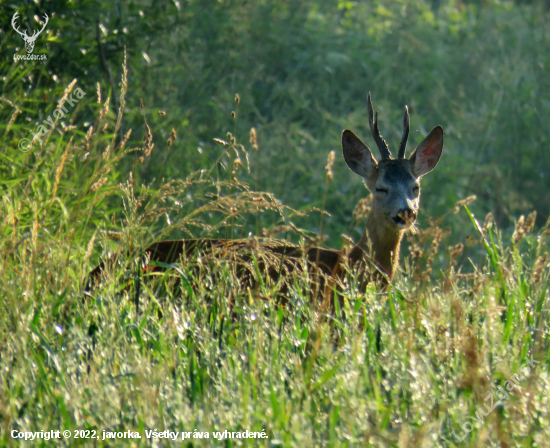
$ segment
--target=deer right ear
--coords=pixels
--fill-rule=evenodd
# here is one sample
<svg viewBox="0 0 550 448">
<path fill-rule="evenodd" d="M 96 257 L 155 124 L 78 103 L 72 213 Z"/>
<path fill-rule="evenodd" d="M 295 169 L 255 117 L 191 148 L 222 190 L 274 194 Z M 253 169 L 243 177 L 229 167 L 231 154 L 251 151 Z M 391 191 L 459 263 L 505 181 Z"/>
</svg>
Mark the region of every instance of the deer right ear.
<svg viewBox="0 0 550 448">
<path fill-rule="evenodd" d="M 436 126 L 429 134 L 419 145 L 409 159 L 413 166 L 414 173 L 417 177 L 421 177 L 431 171 L 437 164 L 441 156 L 444 140 L 443 130 L 441 126 Z"/>
<path fill-rule="evenodd" d="M 342 146 L 344 158 L 349 168 L 355 173 L 365 178 L 369 177 L 373 170 L 377 167 L 377 163 L 368 147 L 352 132 L 348 130 L 344 130 L 342 136 Z"/>
</svg>

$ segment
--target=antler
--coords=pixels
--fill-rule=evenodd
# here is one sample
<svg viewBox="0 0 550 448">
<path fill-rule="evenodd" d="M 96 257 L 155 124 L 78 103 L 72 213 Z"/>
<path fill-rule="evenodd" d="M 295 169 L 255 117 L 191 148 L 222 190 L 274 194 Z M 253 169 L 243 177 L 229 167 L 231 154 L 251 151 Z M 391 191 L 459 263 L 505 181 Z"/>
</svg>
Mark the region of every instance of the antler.
<svg viewBox="0 0 550 448">
<path fill-rule="evenodd" d="M 371 95 L 369 91 L 368 96 L 369 124 L 375 141 L 380 151 L 383 160 L 392 158 L 391 153 L 386 143 L 382 137 L 378 129 L 377 112 L 374 115 L 372 106 Z"/>
<path fill-rule="evenodd" d="M 11 23 L 14 30 L 20 35 L 28 38 L 28 37 L 25 30 L 24 32 L 19 31 L 19 30 L 18 26 L 16 29 L 16 25 L 15 23 L 18 17 L 18 13 L 17 10 L 13 17 Z"/>
<path fill-rule="evenodd" d="M 49 20 L 48 14 L 44 13 L 45 19 L 45 21 L 43 25 L 41 30 L 39 31 L 34 31 L 33 35 L 30 37 L 34 37 L 39 35 L 45 28 Z"/>
<path fill-rule="evenodd" d="M 401 159 L 405 158 L 405 154 L 407 143 L 410 127 L 410 120 L 407 106 L 405 106 L 405 112 L 403 124 L 403 130 L 402 139 L 399 147 L 398 158 Z"/>
</svg>

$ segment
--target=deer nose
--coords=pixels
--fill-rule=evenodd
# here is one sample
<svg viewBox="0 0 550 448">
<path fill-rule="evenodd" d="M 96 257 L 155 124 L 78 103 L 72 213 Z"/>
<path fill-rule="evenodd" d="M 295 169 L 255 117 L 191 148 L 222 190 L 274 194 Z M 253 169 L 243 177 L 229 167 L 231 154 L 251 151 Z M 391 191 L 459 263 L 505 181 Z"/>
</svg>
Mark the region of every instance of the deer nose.
<svg viewBox="0 0 550 448">
<path fill-rule="evenodd" d="M 407 207 L 398 211 L 397 215 L 392 219 L 399 225 L 409 225 L 413 224 L 416 219 L 417 215 L 416 211 L 408 207 Z"/>
</svg>

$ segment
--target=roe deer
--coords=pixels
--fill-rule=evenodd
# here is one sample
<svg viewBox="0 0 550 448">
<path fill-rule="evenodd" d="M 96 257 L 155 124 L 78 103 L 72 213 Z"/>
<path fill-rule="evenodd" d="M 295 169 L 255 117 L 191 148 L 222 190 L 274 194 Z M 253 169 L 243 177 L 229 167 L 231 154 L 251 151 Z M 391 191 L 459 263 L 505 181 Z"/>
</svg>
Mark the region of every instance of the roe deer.
<svg viewBox="0 0 550 448">
<path fill-rule="evenodd" d="M 345 130 L 342 135 L 343 156 L 349 168 L 364 179 L 366 185 L 373 195 L 372 207 L 367 219 L 365 230 L 360 240 L 346 256 L 340 251 L 315 247 L 306 248 L 283 241 L 269 240 L 254 240 L 190 239 L 161 241 L 152 244 L 144 251 L 153 262 L 172 263 L 183 258 L 184 264 L 190 256 L 202 254 L 238 262 L 240 278 L 249 284 L 254 283 L 255 271 L 250 262 L 261 259 L 260 267 L 275 281 L 296 269 L 312 269 L 322 273 L 317 291 L 323 292 L 327 277 L 331 286 L 341 273 L 343 260 L 367 278 L 361 279 L 364 285 L 373 278 L 364 271 L 367 265 L 376 266 L 375 278 L 385 283 L 392 280 L 398 267 L 400 245 L 403 234 L 414 226 L 419 208 L 420 186 L 421 177 L 431 171 L 439 161 L 443 147 L 443 128 L 436 126 L 420 144 L 409 158 L 405 158 L 406 145 L 409 133 L 409 113 L 405 105 L 403 132 L 397 159 L 393 158 L 378 129 L 377 113 L 373 112 L 370 92 L 368 98 L 369 122 L 372 134 L 381 154 L 381 160 L 377 162 L 368 147 L 351 131 Z M 106 266 L 103 262 L 89 275 L 94 284 Z M 257 258 L 257 249 L 261 249 L 262 256 Z M 325 302 L 329 294 L 325 291 Z"/>
</svg>

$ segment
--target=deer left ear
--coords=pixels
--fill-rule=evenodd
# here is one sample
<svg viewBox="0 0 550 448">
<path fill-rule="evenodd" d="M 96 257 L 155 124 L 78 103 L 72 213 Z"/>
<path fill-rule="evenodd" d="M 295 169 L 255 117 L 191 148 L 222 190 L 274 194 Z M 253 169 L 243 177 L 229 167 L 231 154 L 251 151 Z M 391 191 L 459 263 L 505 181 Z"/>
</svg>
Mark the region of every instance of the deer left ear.
<svg viewBox="0 0 550 448">
<path fill-rule="evenodd" d="M 435 168 L 441 156 L 444 139 L 443 130 L 441 126 L 438 126 L 434 128 L 415 150 L 409 159 L 412 164 L 414 173 L 418 178 L 426 174 Z"/>
<path fill-rule="evenodd" d="M 355 173 L 366 179 L 370 177 L 373 171 L 377 168 L 377 163 L 368 147 L 351 131 L 345 130 L 342 135 L 342 146 L 344 158 L 349 168 Z"/>
</svg>

